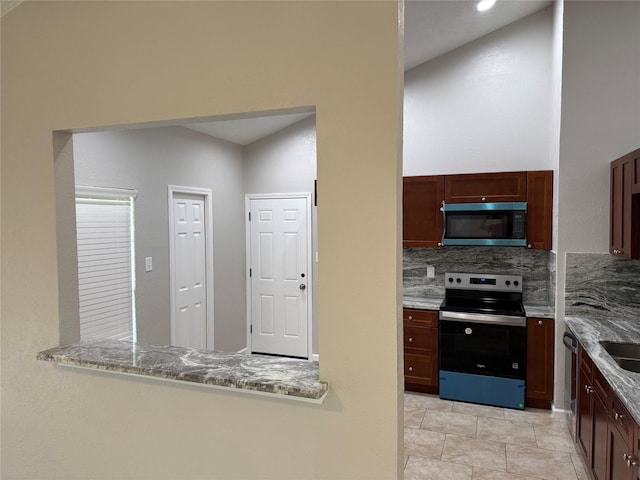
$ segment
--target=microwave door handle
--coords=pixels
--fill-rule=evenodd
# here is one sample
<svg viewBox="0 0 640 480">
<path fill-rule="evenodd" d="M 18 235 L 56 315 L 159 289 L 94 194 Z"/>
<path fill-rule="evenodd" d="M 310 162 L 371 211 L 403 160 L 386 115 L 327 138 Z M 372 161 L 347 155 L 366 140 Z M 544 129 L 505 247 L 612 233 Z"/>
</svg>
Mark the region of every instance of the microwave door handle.
<svg viewBox="0 0 640 480">
<path fill-rule="evenodd" d="M 445 202 L 443 199 L 442 204 L 440 211 L 442 212 L 443 218 L 443 227 L 442 238 L 440 244 L 440 246 L 444 246 L 444 241 L 446 234 L 446 217 L 445 206 Z"/>
</svg>

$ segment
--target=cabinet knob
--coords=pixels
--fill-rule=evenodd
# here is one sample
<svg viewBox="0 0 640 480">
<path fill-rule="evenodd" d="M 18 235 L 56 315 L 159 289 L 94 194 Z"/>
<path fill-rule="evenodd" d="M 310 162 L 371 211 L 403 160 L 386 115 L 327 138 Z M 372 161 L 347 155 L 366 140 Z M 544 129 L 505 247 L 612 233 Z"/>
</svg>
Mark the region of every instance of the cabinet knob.
<svg viewBox="0 0 640 480">
<path fill-rule="evenodd" d="M 614 254 L 619 255 L 623 254 L 623 251 L 622 250 L 614 249 L 613 252 Z"/>
<path fill-rule="evenodd" d="M 624 421 L 625 416 L 624 414 L 620 414 L 617 412 L 615 412 L 614 416 L 615 420 L 617 420 L 621 423 L 625 422 Z"/>
<path fill-rule="evenodd" d="M 413 338 L 411 337 L 408 338 L 409 343 L 412 343 L 413 342 Z"/>
<path fill-rule="evenodd" d="M 411 373 L 413 371 L 413 367 L 411 366 L 410 365 L 408 369 Z"/>
<path fill-rule="evenodd" d="M 593 387 L 589 386 L 590 385 L 585 385 L 584 388 L 586 393 L 589 394 L 593 393 L 594 391 Z"/>
<path fill-rule="evenodd" d="M 437 244 L 438 247 L 441 247 L 442 245 L 441 241 L 440 243 L 439 241 Z"/>
<path fill-rule="evenodd" d="M 408 318 L 409 320 L 413 320 L 413 316 L 411 315 L 409 315 Z"/>
<path fill-rule="evenodd" d="M 532 244 L 528 244 L 527 247 L 528 249 L 532 249 Z"/>
<path fill-rule="evenodd" d="M 543 321 L 542 320 L 538 320 L 538 325 L 543 325 Z"/>
<path fill-rule="evenodd" d="M 481 201 L 482 199 L 482 201 L 486 201 L 486 197 L 482 197 Z"/>
<path fill-rule="evenodd" d="M 632 467 L 638 465 L 637 459 L 636 459 L 631 455 L 629 455 L 625 453 L 623 453 L 623 457 L 626 462 L 628 467 Z"/>
</svg>

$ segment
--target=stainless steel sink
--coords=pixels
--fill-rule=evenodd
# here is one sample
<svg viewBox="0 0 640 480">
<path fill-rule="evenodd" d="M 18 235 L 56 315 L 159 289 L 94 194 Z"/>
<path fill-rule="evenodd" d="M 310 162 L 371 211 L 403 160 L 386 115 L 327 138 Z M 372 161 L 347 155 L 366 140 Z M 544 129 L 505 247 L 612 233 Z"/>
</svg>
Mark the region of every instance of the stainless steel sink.
<svg viewBox="0 0 640 480">
<path fill-rule="evenodd" d="M 633 372 L 640 373 L 640 344 L 634 343 L 622 343 L 606 341 L 600 342 L 603 347 L 611 356 L 616 363 L 622 368 Z"/>
<path fill-rule="evenodd" d="M 621 358 L 614 358 L 615 362 L 622 368 L 629 371 L 640 373 L 640 360 Z"/>
<path fill-rule="evenodd" d="M 601 344 L 604 348 L 612 357 L 616 357 L 634 359 L 640 360 L 640 343 L 622 343 L 607 341 L 602 341 Z"/>
</svg>

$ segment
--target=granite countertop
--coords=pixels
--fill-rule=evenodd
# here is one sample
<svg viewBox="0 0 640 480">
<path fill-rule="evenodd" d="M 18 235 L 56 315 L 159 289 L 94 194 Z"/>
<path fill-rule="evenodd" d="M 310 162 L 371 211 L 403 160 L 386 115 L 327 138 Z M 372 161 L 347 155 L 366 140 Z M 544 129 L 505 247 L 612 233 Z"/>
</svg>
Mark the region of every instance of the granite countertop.
<svg viewBox="0 0 640 480">
<path fill-rule="evenodd" d="M 546 305 L 531 305 L 525 304 L 524 306 L 527 317 L 544 318 L 555 318 L 555 311 L 553 307 Z"/>
<path fill-rule="evenodd" d="M 640 325 L 637 320 L 601 319 L 567 316 L 565 322 L 573 332 L 582 346 L 609 383 L 612 388 L 638 424 L 640 424 L 640 373 L 636 373 L 625 370 L 618 366 L 612 358 L 598 342 L 605 340 L 619 342 L 627 342 L 640 343 Z"/>
<path fill-rule="evenodd" d="M 208 351 L 172 346 L 162 346 L 136 343 L 122 340 L 92 340 L 50 349 L 39 353 L 36 358 L 65 366 L 86 368 L 204 385 L 208 386 L 319 403 L 323 401 L 328 391 L 328 383 L 319 381 L 319 363 L 304 360 L 262 355 Z"/>
<path fill-rule="evenodd" d="M 410 308 L 428 310 L 438 310 L 444 298 L 442 297 L 429 297 L 407 296 L 403 296 L 403 308 Z M 526 316 L 540 318 L 555 318 L 555 312 L 552 307 L 545 305 L 528 305 L 524 304 Z"/>
<path fill-rule="evenodd" d="M 410 308 L 428 310 L 439 310 L 440 305 L 444 298 L 433 297 L 403 296 L 403 308 Z"/>
</svg>

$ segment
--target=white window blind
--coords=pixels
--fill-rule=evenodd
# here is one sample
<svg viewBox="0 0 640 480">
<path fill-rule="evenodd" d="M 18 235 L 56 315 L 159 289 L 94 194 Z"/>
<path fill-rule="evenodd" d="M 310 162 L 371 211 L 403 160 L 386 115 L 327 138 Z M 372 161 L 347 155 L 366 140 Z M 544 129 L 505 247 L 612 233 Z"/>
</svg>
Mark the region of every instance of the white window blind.
<svg viewBox="0 0 640 480">
<path fill-rule="evenodd" d="M 102 188 L 78 187 L 76 191 L 76 215 L 79 287 L 80 329 L 81 339 L 96 338 L 130 339 L 135 341 L 135 287 L 133 219 L 133 201 L 135 197 L 135 191 Z"/>
</svg>

